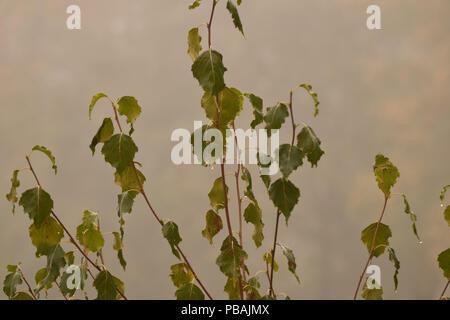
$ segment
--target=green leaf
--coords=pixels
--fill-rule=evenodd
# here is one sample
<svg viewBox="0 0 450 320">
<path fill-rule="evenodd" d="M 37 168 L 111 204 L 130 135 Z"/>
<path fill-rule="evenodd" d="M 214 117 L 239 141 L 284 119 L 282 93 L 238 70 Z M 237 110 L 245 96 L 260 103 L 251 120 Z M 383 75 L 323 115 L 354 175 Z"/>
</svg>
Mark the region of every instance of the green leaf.
<svg viewBox="0 0 450 320">
<path fill-rule="evenodd" d="M 380 223 L 376 237 L 374 249 L 373 254 L 374 257 L 378 257 L 383 254 L 385 250 L 389 245 L 389 238 L 393 236 L 389 226 L 382 223 Z M 362 231 L 361 238 L 362 241 L 365 245 L 370 255 L 374 238 L 375 232 L 377 228 L 377 223 L 373 223 L 367 227 Z"/>
<path fill-rule="evenodd" d="M 171 271 L 170 275 L 169 275 L 174 285 L 178 288 L 179 288 L 194 281 L 194 276 L 192 272 L 186 263 L 179 263 L 171 266 Z"/>
<path fill-rule="evenodd" d="M 101 98 L 104 98 L 109 97 L 105 94 L 103 93 L 99 93 L 95 95 L 92 98 L 89 108 L 89 117 L 90 121 L 91 119 L 92 112 L 96 104 Z"/>
<path fill-rule="evenodd" d="M 256 126 L 262 123 L 264 119 L 263 110 L 263 100 L 259 97 L 253 94 L 252 94 L 247 93 L 243 95 L 248 98 L 251 104 L 252 105 L 254 118 L 250 125 L 253 130 Z"/>
<path fill-rule="evenodd" d="M 141 187 L 140 187 L 139 180 L 144 186 L 146 179 L 142 172 L 136 168 L 135 173 L 135 169 L 131 164 L 120 171 L 118 169 L 115 173 L 115 183 L 121 187 L 123 192 L 130 192 L 129 196 L 131 197 L 137 195 L 140 191 Z M 136 172 L 138 173 L 139 181 L 138 181 L 136 176 Z"/>
<path fill-rule="evenodd" d="M 117 102 L 119 106 L 118 110 L 119 114 L 127 117 L 127 123 L 132 124 L 134 123 L 139 116 L 141 112 L 141 107 L 138 103 L 138 102 L 135 97 L 129 96 L 125 96 L 120 98 Z"/>
<path fill-rule="evenodd" d="M 74 252 L 72 251 L 68 252 L 65 255 L 66 264 L 70 266 L 70 265 L 74 264 L 75 259 Z"/>
<path fill-rule="evenodd" d="M 324 153 L 324 152 L 320 147 L 321 141 L 316 135 L 312 128 L 306 125 L 297 136 L 297 147 L 305 153 L 312 167 L 317 166 L 318 162 Z"/>
<path fill-rule="evenodd" d="M 12 208 L 13 215 L 15 212 L 15 208 L 16 204 L 18 201 L 17 193 L 17 189 L 20 185 L 20 182 L 18 178 L 19 170 L 14 170 L 13 173 L 13 175 L 10 181 L 11 181 L 11 187 L 10 191 L 6 196 L 7 200 L 13 204 L 13 210 Z"/>
<path fill-rule="evenodd" d="M 32 189 L 30 189 L 22 193 L 19 203 L 19 205 L 23 207 L 24 212 L 26 212 L 33 221 L 36 227 L 40 228 L 42 224 L 46 219 L 50 215 L 53 208 L 53 201 L 48 193 L 39 186 Z"/>
<path fill-rule="evenodd" d="M 287 259 L 288 263 L 288 268 L 290 272 L 294 275 L 298 283 L 300 284 L 300 280 L 296 272 L 296 267 L 297 267 L 294 254 L 292 250 L 285 246 L 281 244 L 278 244 L 282 250 L 282 251 L 284 255 Z"/>
<path fill-rule="evenodd" d="M 264 116 L 264 121 L 266 124 L 265 129 L 268 130 L 268 135 L 270 136 L 271 131 L 269 130 L 274 129 L 280 129 L 285 120 L 289 115 L 288 109 L 285 103 L 278 103 L 276 106 L 272 107 L 268 107 L 265 115 Z"/>
<path fill-rule="evenodd" d="M 127 263 L 123 255 L 123 240 L 119 233 L 117 232 L 113 232 L 114 239 L 113 248 L 113 249 L 117 251 L 117 253 L 118 259 L 124 271 L 126 270 L 126 267 Z"/>
<path fill-rule="evenodd" d="M 76 290 L 76 288 L 70 289 L 67 286 L 67 284 L 70 276 L 71 278 L 72 274 L 73 273 L 67 273 L 66 271 L 62 273 L 60 283 L 60 287 L 59 287 L 62 294 L 67 297 L 71 297 L 75 294 Z"/>
<path fill-rule="evenodd" d="M 32 296 L 25 292 L 19 292 L 13 297 L 9 299 L 12 300 L 19 300 L 23 301 L 28 300 L 34 300 Z"/>
<path fill-rule="evenodd" d="M 96 146 L 99 143 L 103 143 L 110 139 L 114 132 L 114 127 L 111 118 L 105 118 L 102 124 L 98 130 L 95 136 L 94 136 L 90 145 L 90 149 L 91 149 L 93 155 L 94 155 Z"/>
<path fill-rule="evenodd" d="M 450 248 L 439 254 L 438 259 L 439 266 L 442 270 L 445 278 L 450 279 Z"/>
<path fill-rule="evenodd" d="M 445 195 L 447 191 L 450 187 L 450 185 L 445 185 L 447 186 L 444 186 L 440 194 L 440 198 L 441 202 L 443 202 L 445 197 Z"/>
<path fill-rule="evenodd" d="M 412 222 L 412 229 L 414 234 L 419 241 L 421 241 L 420 237 L 419 237 L 416 224 L 417 218 L 417 216 L 412 212 L 408 201 L 406 197 L 407 196 L 403 194 L 402 197 L 403 197 L 404 205 L 404 212 L 409 215 L 410 219 Z"/>
<path fill-rule="evenodd" d="M 195 61 L 192 66 L 193 76 L 198 80 L 200 85 L 204 90 L 212 93 L 212 95 L 216 95 L 225 88 L 224 77 L 224 73 L 228 70 L 224 67 L 222 59 L 223 59 L 221 54 L 216 51 L 212 50 L 203 52 Z"/>
<path fill-rule="evenodd" d="M 201 2 L 201 0 L 195 0 L 188 8 L 191 10 L 196 8 L 200 6 Z"/>
<path fill-rule="evenodd" d="M 214 236 L 219 233 L 219 231 L 223 229 L 223 223 L 221 217 L 213 210 L 209 210 L 206 214 L 206 224 L 205 228 L 202 232 L 202 236 L 209 240 L 210 244 L 214 243 L 212 242 Z"/>
<path fill-rule="evenodd" d="M 366 280 L 361 295 L 363 299 L 368 300 L 383 300 L 383 296 L 382 298 L 383 293 L 383 289 L 381 286 L 380 289 L 373 288 L 375 289 L 368 289 L 366 282 L 367 282 Z"/>
<path fill-rule="evenodd" d="M 393 277 L 394 281 L 394 286 L 396 292 L 398 288 L 398 277 L 400 266 L 400 262 L 397 257 L 394 249 L 390 247 L 388 249 L 389 256 L 389 260 L 394 264 L 395 272 Z"/>
<path fill-rule="evenodd" d="M 450 205 L 448 205 L 445 210 L 444 213 L 444 218 L 447 222 L 450 227 Z"/>
<path fill-rule="evenodd" d="M 249 203 L 244 212 L 244 218 L 247 223 L 251 223 L 254 225 L 254 229 L 252 237 L 255 243 L 256 247 L 260 247 L 264 238 L 263 232 L 262 232 L 264 225 L 263 221 L 262 220 L 262 214 L 261 210 L 258 206 L 253 203 Z"/>
<path fill-rule="evenodd" d="M 85 284 L 86 279 L 87 281 L 87 273 L 85 265 L 82 265 L 77 267 L 81 268 L 79 269 L 80 273 L 80 279 L 79 288 L 74 287 L 73 289 L 69 289 L 68 287 L 68 283 L 73 283 L 71 284 L 75 286 L 74 280 L 73 276 L 75 271 L 74 271 L 70 273 L 66 271 L 62 273 L 59 287 L 61 292 L 64 296 L 67 296 L 72 297 L 75 293 L 77 289 L 79 289 L 84 290 Z"/>
<path fill-rule="evenodd" d="M 52 247 L 60 243 L 61 239 L 64 237 L 64 233 L 63 229 L 59 223 L 55 219 L 50 216 L 48 216 L 42 224 L 40 228 L 37 228 L 34 223 L 30 226 L 29 231 L 30 237 L 34 246 L 37 248 L 36 255 L 38 257 L 47 254 L 48 250 Z"/>
<path fill-rule="evenodd" d="M 105 161 L 111 164 L 112 167 L 116 168 L 119 173 L 127 167 L 130 166 L 138 149 L 131 137 L 122 133 L 112 136 L 104 145 L 101 151 L 105 158 Z"/>
<path fill-rule="evenodd" d="M 202 159 L 202 165 L 206 166 L 208 164 L 207 163 L 203 157 L 204 152 L 206 147 L 212 143 L 211 141 L 205 141 L 203 138 L 207 130 L 214 127 L 210 125 L 203 125 L 202 127 L 195 130 L 191 135 L 191 139 L 190 141 L 192 146 L 192 150 L 193 154 L 198 158 L 196 159 Z M 201 147 L 195 145 L 195 138 L 197 134 L 200 138 Z M 213 154 L 212 154 L 215 158 L 217 156 Z M 217 157 L 219 156 L 218 154 Z"/>
<path fill-rule="evenodd" d="M 97 252 L 104 247 L 104 240 L 103 236 L 99 230 L 97 225 L 95 222 L 98 218 L 98 213 L 89 210 L 85 210 L 83 216 L 82 222 L 77 228 L 77 240 L 85 247 L 89 250 L 93 252 Z"/>
<path fill-rule="evenodd" d="M 232 279 L 233 282 L 237 281 L 240 275 L 240 269 L 245 267 L 244 262 L 248 257 L 247 253 L 243 249 L 239 244 L 237 240 L 233 236 L 233 242 L 230 241 L 229 235 L 223 242 L 220 250 L 221 252 L 219 256 L 216 260 L 216 264 L 218 265 L 222 273 L 224 273 L 227 277 Z"/>
<path fill-rule="evenodd" d="M 318 97 L 316 93 L 312 90 L 312 86 L 311 86 L 307 84 L 302 84 L 297 87 L 299 87 L 304 88 L 310 95 L 312 97 L 314 104 L 314 117 L 316 117 L 318 115 L 319 111 L 318 107 L 320 103 L 318 99 Z"/>
<path fill-rule="evenodd" d="M 120 290 L 123 294 L 124 290 L 124 286 L 123 282 L 119 279 L 115 277 L 108 271 L 104 270 L 98 274 L 94 281 L 93 285 L 97 290 L 97 296 L 96 300 L 120 300 L 121 297 L 117 290 Z"/>
<path fill-rule="evenodd" d="M 48 157 L 52 164 L 52 168 L 54 171 L 56 175 L 57 173 L 57 171 L 56 160 L 51 151 L 44 146 L 37 145 L 32 148 L 32 151 L 38 151 L 43 153 Z"/>
<path fill-rule="evenodd" d="M 17 291 L 17 286 L 21 285 L 23 281 L 22 280 L 22 276 L 20 270 L 17 265 L 13 266 L 14 265 L 8 265 L 7 269 L 10 273 L 6 275 L 6 276 L 3 283 L 3 292 L 10 298 L 14 297 L 16 295 Z"/>
<path fill-rule="evenodd" d="M 237 7 L 234 5 L 232 1 L 228 0 L 226 8 L 230 13 L 232 17 L 234 25 L 242 34 L 243 36 L 244 34 L 243 28 L 242 24 L 238 11 Z"/>
<path fill-rule="evenodd" d="M 218 99 L 220 114 L 220 126 L 223 127 L 235 120 L 235 119 L 243 109 L 243 95 L 238 89 L 225 87 L 222 91 L 220 91 L 218 95 Z"/>
<path fill-rule="evenodd" d="M 208 195 L 212 208 L 216 211 L 225 207 L 225 195 L 223 187 L 223 182 L 222 177 L 220 177 L 215 180 L 212 188 L 208 194 Z M 224 186 L 226 187 L 226 193 L 228 196 L 228 186 Z"/>
<path fill-rule="evenodd" d="M 192 59 L 193 62 L 197 59 L 202 49 L 201 42 L 202 38 L 199 34 L 199 30 L 197 27 L 191 29 L 188 34 L 188 50 L 187 52 Z"/>
<path fill-rule="evenodd" d="M 240 290 L 238 281 L 233 281 L 233 279 L 231 278 L 227 278 L 227 281 L 224 287 L 224 291 L 228 294 L 229 300 L 240 300 Z"/>
<path fill-rule="evenodd" d="M 44 288 L 48 286 L 48 284 L 53 283 L 60 275 L 60 271 L 66 264 L 65 257 L 65 253 L 59 244 L 48 250 L 47 255 L 47 274 L 45 279 L 41 282 L 39 288 L 38 286 L 37 292 L 41 291 Z"/>
<path fill-rule="evenodd" d="M 249 278 L 245 287 L 244 288 L 247 294 L 247 300 L 260 300 L 261 298 L 261 296 L 258 290 L 261 287 L 258 276 L 254 276 L 254 277 Z"/>
<path fill-rule="evenodd" d="M 379 188 L 387 197 L 390 197 L 390 190 L 395 184 L 400 174 L 397 168 L 390 162 L 388 158 L 383 156 L 382 154 L 377 154 L 375 160 L 374 171 Z"/>
<path fill-rule="evenodd" d="M 39 270 L 38 271 L 35 275 L 35 280 L 37 287 L 42 287 L 46 294 L 47 296 L 47 291 L 53 287 L 53 286 L 52 282 L 48 282 L 45 286 L 44 281 L 47 277 L 48 273 L 47 268 L 44 267 Z"/>
<path fill-rule="evenodd" d="M 279 157 L 278 161 L 280 170 L 285 178 L 286 178 L 294 171 L 303 164 L 303 160 L 304 154 L 300 149 L 295 146 L 291 146 L 290 144 L 284 144 L 279 147 L 278 153 Z"/>
<path fill-rule="evenodd" d="M 203 293 L 196 285 L 192 283 L 188 283 L 179 288 L 175 293 L 177 300 L 204 300 L 205 298 L 204 294 Z"/>
<path fill-rule="evenodd" d="M 246 167 L 242 166 L 242 168 L 241 179 L 246 182 L 247 186 L 245 192 L 244 190 L 244 195 L 250 199 L 253 203 L 257 204 L 257 201 L 254 194 L 253 190 L 252 179 L 251 175 L 249 171 Z"/>
<path fill-rule="evenodd" d="M 240 91 L 234 88 L 225 88 L 221 91 L 220 91 L 217 97 L 210 92 L 209 91 L 205 92 L 201 100 L 201 106 L 205 111 L 207 118 L 213 121 L 216 127 L 219 120 L 219 129 L 224 130 L 239 114 L 243 108 L 243 96 Z M 217 111 L 219 111 L 219 117 L 217 117 Z"/>
<path fill-rule="evenodd" d="M 172 221 L 168 221 L 163 225 L 162 230 L 162 231 L 164 238 L 166 238 L 169 243 L 171 247 L 172 252 L 177 258 L 181 260 L 180 254 L 179 253 L 176 247 L 182 240 L 181 236 L 180 238 L 178 227 L 177 224 Z"/>
<path fill-rule="evenodd" d="M 129 191 L 118 195 L 118 216 L 121 217 L 126 213 L 131 213 L 134 202 L 134 198 L 136 197 L 137 193 L 134 191 Z"/>
<path fill-rule="evenodd" d="M 291 182 L 288 179 L 280 178 L 270 186 L 269 193 L 270 198 L 274 204 L 285 217 L 287 223 L 293 209 L 298 202 L 300 195 L 300 190 Z"/>
<path fill-rule="evenodd" d="M 272 256 L 271 252 L 266 252 L 263 256 L 263 259 L 270 267 L 272 263 Z M 278 272 L 279 268 L 278 265 L 275 260 L 274 262 L 274 266 L 273 268 L 274 272 Z"/>
</svg>

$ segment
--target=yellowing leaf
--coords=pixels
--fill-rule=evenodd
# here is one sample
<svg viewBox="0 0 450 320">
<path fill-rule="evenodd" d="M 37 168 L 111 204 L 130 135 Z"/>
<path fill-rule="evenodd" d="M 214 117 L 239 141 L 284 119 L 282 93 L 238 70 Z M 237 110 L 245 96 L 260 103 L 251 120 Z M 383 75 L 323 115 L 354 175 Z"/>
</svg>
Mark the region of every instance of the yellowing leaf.
<svg viewBox="0 0 450 320">
<path fill-rule="evenodd" d="M 40 228 L 37 228 L 34 223 L 30 226 L 29 231 L 30 237 L 34 246 L 37 248 L 36 255 L 38 257 L 47 254 L 48 250 L 55 245 L 59 244 L 64 235 L 63 229 L 59 223 L 49 215 L 43 222 Z"/>
<path fill-rule="evenodd" d="M 188 51 L 187 51 L 193 62 L 198 58 L 199 54 L 202 49 L 201 42 L 202 38 L 199 34 L 199 30 L 197 27 L 191 29 L 188 34 Z"/>
<path fill-rule="evenodd" d="M 44 146 L 37 145 L 32 148 L 32 151 L 38 151 L 43 153 L 48 157 L 52 164 L 52 168 L 54 171 L 56 175 L 57 173 L 57 169 L 55 157 L 53 155 L 51 151 Z"/>
<path fill-rule="evenodd" d="M 221 217 L 213 210 L 209 210 L 206 214 L 206 224 L 205 228 L 202 232 L 202 236 L 209 240 L 210 244 L 214 243 L 212 242 L 213 238 L 223 227 L 223 225 Z"/>
<path fill-rule="evenodd" d="M 379 188 L 387 197 L 390 197 L 390 190 L 395 184 L 400 174 L 397 168 L 390 162 L 388 158 L 380 154 L 378 154 L 375 159 L 374 171 Z"/>
<path fill-rule="evenodd" d="M 119 106 L 118 111 L 120 115 L 123 115 L 127 117 L 127 123 L 132 124 L 134 123 L 139 116 L 141 112 L 141 107 L 138 103 L 138 102 L 135 97 L 129 96 L 125 96 L 120 98 L 117 102 Z"/>
</svg>

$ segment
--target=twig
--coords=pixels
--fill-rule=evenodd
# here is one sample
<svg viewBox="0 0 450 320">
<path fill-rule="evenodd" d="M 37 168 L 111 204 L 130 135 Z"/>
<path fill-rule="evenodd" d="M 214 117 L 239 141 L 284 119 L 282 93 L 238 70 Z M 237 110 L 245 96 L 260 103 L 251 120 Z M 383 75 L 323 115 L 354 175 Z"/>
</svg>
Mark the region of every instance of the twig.
<svg viewBox="0 0 450 320">
<path fill-rule="evenodd" d="M 83 251 L 69 231 L 58 217 L 55 212 L 51 210 L 52 215 L 57 221 L 61 226 L 65 232 L 69 237 L 71 241 L 82 255 L 86 258 L 86 260 L 100 272 L 103 270 L 87 256 L 88 255 Z M 41 187 L 41 185 L 37 176 L 31 164 L 31 162 L 29 156 L 25 156 L 28 163 L 30 170 L 32 173 L 39 187 Z M 120 289 L 116 288 L 117 292 L 121 295 L 123 299 L 128 300 L 124 294 L 125 293 L 122 293 Z"/>
<path fill-rule="evenodd" d="M 450 284 L 450 279 L 448 279 L 448 281 L 441 294 L 439 299 L 441 300 L 443 298 L 446 291 Z"/>
<path fill-rule="evenodd" d="M 150 210 L 160 225 L 163 226 L 164 224 L 163 220 L 161 219 L 153 208 L 144 189 L 136 168 L 134 161 L 132 164 L 140 190 L 140 192 L 144 198 Z M 188 266 L 195 278 L 198 283 L 210 300 L 214 300 L 210 294 L 201 281 L 195 272 L 186 256 L 178 245 L 176 245 L 177 250 L 179 251 L 183 258 L 187 266 Z"/>
<path fill-rule="evenodd" d="M 377 223 L 377 225 L 372 241 L 372 245 L 369 256 L 361 274 L 354 295 L 353 300 L 356 300 L 358 292 L 360 288 L 362 280 L 366 272 L 368 266 L 373 257 L 375 246 L 376 239 L 379 229 L 379 227 L 383 218 L 385 211 L 388 199 L 389 198 L 385 195 L 384 203 L 382 211 L 379 219 Z M 383 178 L 383 185 L 384 183 L 384 176 Z"/>
<path fill-rule="evenodd" d="M 20 272 L 21 276 L 21 277 L 27 286 L 29 291 L 32 296 L 34 300 L 38 300 L 31 287 L 29 283 L 26 279 L 21 268 L 20 269 L 20 265 L 18 268 Z"/>
</svg>

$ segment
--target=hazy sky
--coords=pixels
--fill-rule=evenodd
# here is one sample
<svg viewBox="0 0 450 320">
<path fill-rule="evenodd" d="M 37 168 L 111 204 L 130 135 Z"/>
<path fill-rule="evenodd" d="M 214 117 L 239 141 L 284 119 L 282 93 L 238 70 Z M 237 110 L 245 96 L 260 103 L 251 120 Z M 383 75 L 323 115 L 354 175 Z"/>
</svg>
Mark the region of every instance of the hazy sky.
<svg viewBox="0 0 450 320">
<path fill-rule="evenodd" d="M 245 32 L 245 39 L 234 27 L 222 0 L 213 27 L 213 47 L 224 55 L 227 85 L 264 97 L 264 107 L 288 100 L 290 88 L 305 82 L 313 86 L 321 101 L 319 117 L 313 118 L 311 98 L 299 90 L 294 99 L 296 118 L 310 124 L 321 139 L 325 155 L 316 169 L 306 165 L 291 177 L 302 192 L 299 204 L 293 211 L 288 228 L 282 223 L 278 240 L 294 249 L 302 285 L 298 286 L 287 269 L 284 257 L 278 256 L 281 267 L 275 278 L 276 291 L 288 293 L 293 299 L 351 299 L 368 252 L 360 241 L 360 231 L 377 220 L 384 201 L 371 171 L 375 155 L 380 152 L 390 157 L 401 173 L 395 192 L 406 193 L 419 219 L 418 227 L 424 243 L 419 245 L 412 233 L 408 216 L 403 213 L 401 199 L 394 197 L 389 203 L 384 223 L 389 224 L 393 232 L 391 242 L 401 262 L 399 291 L 394 294 L 392 278 L 394 270 L 386 255 L 372 262 L 381 266 L 385 298 L 436 299 L 446 282 L 436 262 L 437 254 L 450 246 L 450 232 L 440 209 L 439 192 L 443 185 L 450 183 L 449 147 L 450 77 L 449 0 L 383 0 L 369 1 L 355 0 L 285 1 L 244 0 L 240 10 Z M 102 91 L 116 97 L 132 94 L 144 108 L 133 136 L 140 149 L 136 159 L 144 164 L 142 171 L 147 177 L 146 188 L 153 205 L 163 218 L 172 218 L 178 223 L 183 240 L 182 245 L 200 277 L 215 297 L 226 298 L 222 290 L 226 280 L 214 263 L 226 230 L 216 236 L 213 248 L 201 235 L 209 204 L 207 193 L 221 172 L 196 166 L 175 166 L 170 160 L 172 130 L 179 128 L 192 130 L 194 120 L 206 120 L 200 105 L 202 90 L 190 72 L 191 60 L 186 53 L 188 29 L 208 21 L 210 0 L 194 11 L 187 10 L 190 1 L 47 0 L 33 1 L 0 0 L 0 96 L 2 100 L 0 178 L 1 240 L 0 277 L 4 278 L 7 264 L 22 262 L 25 275 L 32 281 L 36 271 L 46 264 L 45 257 L 37 259 L 27 231 L 31 222 L 19 207 L 14 217 L 4 196 L 9 190 L 12 170 L 26 166 L 24 155 L 37 143 L 53 149 L 60 169 L 57 176 L 52 174 L 47 160 L 38 154 L 32 157 L 44 188 L 52 195 L 58 215 L 74 233 L 85 209 L 99 211 L 104 231 L 117 231 L 116 197 L 120 190 L 113 182 L 113 170 L 98 153 L 93 158 L 88 147 L 102 119 L 112 111 L 107 103 L 99 103 L 90 122 L 88 118 L 88 105 L 93 94 Z M 125 256 L 128 261 L 127 272 L 122 271 L 112 248 L 112 237 L 106 236 L 105 259 L 110 270 L 125 282 L 128 298 L 172 298 L 175 289 L 168 277 L 170 265 L 177 262 L 143 200 L 138 198 L 132 214 L 126 218 Z M 257 198 L 263 210 L 266 240 L 259 250 L 251 242 L 252 225 L 245 225 L 245 245 L 250 257 L 248 263 L 252 275 L 263 268 L 262 254 L 270 248 L 276 212 L 252 167 Z M 72 32 L 65 27 L 66 9 L 69 4 L 79 4 L 82 11 L 82 30 Z M 382 8 L 382 30 L 370 31 L 366 28 L 366 7 L 375 3 Z M 229 176 L 232 222 L 237 231 L 237 214 L 232 177 Z M 252 117 L 248 105 L 236 126 L 246 129 Z M 22 178 L 21 192 L 34 186 L 31 177 L 25 174 Z M 290 131 L 281 133 L 281 142 L 290 141 Z M 61 298 L 54 288 L 49 297 Z M 261 278 L 263 289 L 268 286 Z"/>
</svg>

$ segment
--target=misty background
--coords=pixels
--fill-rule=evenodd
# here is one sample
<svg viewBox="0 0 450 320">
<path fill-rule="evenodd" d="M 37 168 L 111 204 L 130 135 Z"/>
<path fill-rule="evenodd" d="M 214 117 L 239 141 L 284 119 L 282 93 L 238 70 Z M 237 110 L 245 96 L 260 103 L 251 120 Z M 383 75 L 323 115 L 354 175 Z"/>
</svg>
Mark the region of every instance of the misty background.
<svg viewBox="0 0 450 320">
<path fill-rule="evenodd" d="M 384 153 L 399 168 L 401 176 L 393 192 L 406 193 L 418 218 L 418 228 L 424 244 L 419 244 L 412 233 L 409 218 L 404 212 L 401 197 L 392 197 L 383 221 L 394 231 L 390 242 L 401 262 L 399 291 L 394 293 L 392 277 L 394 270 L 386 255 L 372 261 L 381 268 L 385 299 L 436 299 L 444 288 L 445 280 L 436 260 L 439 253 L 450 246 L 450 233 L 439 200 L 440 189 L 450 182 L 449 146 L 450 126 L 450 38 L 449 1 L 387 0 L 366 1 L 358 0 L 283 1 L 245 0 L 239 9 L 245 32 L 245 39 L 234 27 L 222 0 L 218 7 L 213 26 L 213 47 L 224 55 L 226 85 L 263 97 L 265 107 L 288 100 L 290 89 L 301 83 L 310 83 L 320 97 L 320 115 L 314 119 L 312 99 L 303 91 L 297 91 L 294 97 L 295 117 L 312 126 L 321 140 L 325 155 L 313 170 L 308 163 L 290 177 L 301 190 L 301 199 L 292 213 L 288 228 L 281 222 L 279 240 L 294 250 L 302 285 L 298 286 L 279 251 L 276 257 L 281 267 L 274 280 L 275 290 L 296 299 L 351 299 L 368 253 L 360 240 L 361 230 L 378 219 L 383 203 L 383 194 L 378 190 L 372 170 L 375 154 Z M 198 275 L 215 298 L 227 298 L 223 290 L 225 278 L 215 263 L 226 229 L 215 237 L 213 248 L 201 235 L 209 202 L 207 194 L 221 170 L 191 165 L 174 166 L 170 159 L 172 131 L 177 128 L 193 129 L 194 120 L 206 120 L 200 104 L 202 91 L 190 70 L 192 62 L 187 52 L 187 30 L 208 21 L 211 1 L 204 0 L 200 8 L 188 10 L 189 1 L 48 0 L 32 1 L 0 0 L 0 94 L 1 100 L 0 139 L 2 154 L 0 158 L 0 222 L 0 277 L 3 282 L 7 265 L 21 262 L 26 277 L 33 285 L 35 272 L 46 265 L 46 257 L 37 258 L 27 230 L 31 222 L 19 206 L 14 217 L 4 195 L 9 192 L 12 171 L 26 166 L 25 156 L 35 144 L 45 145 L 53 151 L 59 167 L 58 176 L 52 173 L 47 158 L 33 153 L 32 161 L 43 186 L 52 196 L 58 216 L 74 234 L 85 209 L 99 211 L 104 232 L 118 230 L 116 203 L 120 188 L 114 184 L 113 169 L 105 163 L 99 151 L 92 157 L 89 145 L 104 116 L 111 116 L 111 106 L 100 100 L 89 122 L 88 108 L 92 95 L 103 91 L 115 98 L 127 95 L 135 96 L 144 110 L 135 125 L 134 139 L 139 148 L 136 160 L 142 163 L 147 180 L 145 187 L 153 206 L 162 218 L 173 218 L 179 226 L 183 241 L 181 245 Z M 127 271 L 123 272 L 112 249 L 112 236 L 105 235 L 105 263 L 112 273 L 124 281 L 128 298 L 143 299 L 173 299 L 175 290 L 168 276 L 170 265 L 178 263 L 142 198 L 138 197 L 131 215 L 126 217 L 125 256 L 128 262 Z M 249 255 L 248 265 L 252 275 L 265 268 L 261 257 L 272 245 L 275 211 L 255 170 L 251 168 L 257 197 L 263 210 L 265 242 L 258 250 L 251 239 L 254 226 L 245 224 L 244 244 Z M 376 3 L 382 8 L 382 30 L 369 31 L 366 27 L 366 7 Z M 71 3 L 81 6 L 82 30 L 66 29 L 66 9 Z M 238 230 L 234 177 L 228 176 L 233 229 Z M 247 129 L 251 120 L 251 109 L 247 104 L 236 126 Z M 25 171 L 21 176 L 20 192 L 35 186 L 31 175 Z M 281 133 L 281 143 L 290 141 L 290 128 Z M 48 297 L 63 298 L 54 287 Z M 202 28 L 203 47 L 206 47 L 206 30 Z M 262 288 L 267 288 L 267 280 L 261 275 Z M 65 251 L 75 249 L 68 243 L 64 243 Z M 89 298 L 95 298 L 95 292 L 89 289 Z"/>
</svg>

